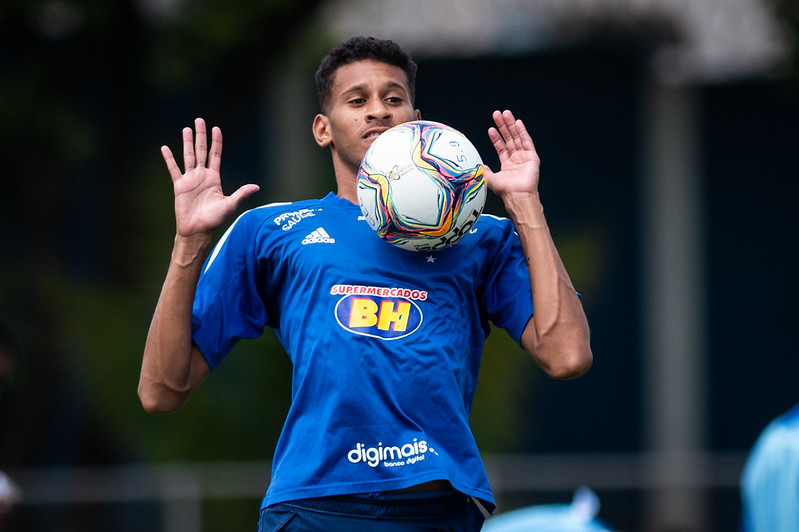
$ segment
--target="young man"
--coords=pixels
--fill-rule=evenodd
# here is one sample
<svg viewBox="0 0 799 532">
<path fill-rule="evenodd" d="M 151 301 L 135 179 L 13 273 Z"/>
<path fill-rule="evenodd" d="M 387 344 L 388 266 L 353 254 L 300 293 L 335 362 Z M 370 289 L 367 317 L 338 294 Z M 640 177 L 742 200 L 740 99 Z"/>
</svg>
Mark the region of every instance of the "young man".
<svg viewBox="0 0 799 532">
<path fill-rule="evenodd" d="M 740 532 L 787 532 L 799 530 L 799 403 L 769 423 L 759 436 L 748 456 L 741 477 L 740 489 L 743 512 Z"/>
<path fill-rule="evenodd" d="M 174 184 L 177 231 L 170 265 L 145 346 L 139 389 L 140 398 L 147 412 L 170 412 L 179 408 L 239 339 L 257 337 L 266 325 L 273 328 L 293 362 L 292 403 L 275 453 L 270 485 L 263 501 L 260 530 L 359 530 L 380 524 L 380 530 L 479 530 L 482 520 L 474 499 L 493 511 L 493 496 L 468 423 L 483 344 L 491 322 L 508 330 L 548 374 L 556 378 L 573 378 L 585 372 L 592 362 L 587 319 L 551 238 L 538 195 L 538 157 L 525 127 L 508 111 L 494 113 L 489 135 L 502 163 L 499 173 L 486 168 L 488 186 L 501 197 L 513 221 L 484 215 L 459 244 L 431 254 L 409 252 L 382 242 L 361 217 L 356 194 L 357 169 L 370 143 L 387 128 L 421 117 L 413 105 L 416 65 L 394 42 L 357 37 L 332 49 L 316 74 L 322 112 L 314 118 L 313 133 L 319 146 L 330 148 L 338 192 L 319 199 L 260 207 L 240 215 L 206 259 L 213 232 L 257 186 L 245 185 L 228 197 L 223 194 L 219 175 L 222 141 L 220 129 L 213 128 L 209 152 L 204 121 L 183 130 L 183 173 L 167 146 L 161 149 Z M 348 317 L 371 308 L 377 325 L 369 334 L 349 326 Z M 411 321 L 413 332 L 399 339 L 386 333 L 400 320 Z M 329 237 L 321 240 L 305 238 L 321 227 Z M 408 315 L 397 315 L 400 302 Z"/>
</svg>

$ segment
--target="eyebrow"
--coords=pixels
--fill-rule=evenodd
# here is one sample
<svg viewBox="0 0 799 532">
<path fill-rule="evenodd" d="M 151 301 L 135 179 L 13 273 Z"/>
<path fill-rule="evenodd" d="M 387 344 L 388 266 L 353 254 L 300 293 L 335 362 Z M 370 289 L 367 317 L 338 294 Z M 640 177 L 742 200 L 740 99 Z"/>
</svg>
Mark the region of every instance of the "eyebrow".
<svg viewBox="0 0 799 532">
<path fill-rule="evenodd" d="M 396 82 L 388 82 L 385 86 L 381 86 L 381 89 L 393 89 L 397 88 L 403 91 L 406 95 L 410 93 L 407 88 L 403 84 Z M 359 84 L 342 91 L 341 95 L 345 95 L 354 92 L 360 92 L 365 90 L 367 86 L 366 84 Z"/>
</svg>

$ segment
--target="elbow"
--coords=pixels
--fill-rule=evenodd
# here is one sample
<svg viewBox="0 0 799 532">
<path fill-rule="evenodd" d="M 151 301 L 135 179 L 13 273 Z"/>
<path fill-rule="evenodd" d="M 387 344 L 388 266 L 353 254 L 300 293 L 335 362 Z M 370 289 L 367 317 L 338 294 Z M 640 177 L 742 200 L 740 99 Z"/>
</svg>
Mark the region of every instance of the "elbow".
<svg viewBox="0 0 799 532">
<path fill-rule="evenodd" d="M 539 333 L 531 319 L 524 331 L 521 340 L 521 345 L 533 357 L 536 362 L 547 375 L 555 379 L 562 380 L 574 379 L 583 375 L 589 370 L 593 362 L 593 356 L 590 344 L 590 333 L 585 320 L 581 320 L 578 326 L 563 326 L 563 323 L 558 323 Z"/>
<path fill-rule="evenodd" d="M 176 398 L 175 394 L 158 390 L 156 385 L 150 385 L 140 382 L 138 389 L 138 396 L 144 411 L 150 414 L 166 414 L 175 412 L 184 404 Z"/>
<path fill-rule="evenodd" d="M 566 350 L 562 350 L 557 356 L 552 358 L 550 364 L 542 364 L 543 369 L 550 377 L 560 380 L 565 380 L 577 378 L 585 374 L 591 367 L 593 360 L 592 352 L 589 345 L 579 346 Z"/>
<path fill-rule="evenodd" d="M 210 370 L 201 355 L 199 354 L 194 358 L 198 361 L 196 365 L 189 368 L 186 375 L 179 379 L 169 378 L 169 372 L 159 371 L 154 371 L 148 366 L 143 366 L 138 386 L 138 396 L 144 410 L 149 413 L 156 414 L 164 414 L 176 412 L 188 401 L 194 391 Z"/>
</svg>

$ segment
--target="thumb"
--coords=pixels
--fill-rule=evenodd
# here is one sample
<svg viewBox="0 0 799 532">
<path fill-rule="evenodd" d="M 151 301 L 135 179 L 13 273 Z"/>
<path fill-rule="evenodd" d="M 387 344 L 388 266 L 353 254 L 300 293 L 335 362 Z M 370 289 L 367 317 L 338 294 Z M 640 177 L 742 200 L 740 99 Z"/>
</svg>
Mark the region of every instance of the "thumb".
<svg viewBox="0 0 799 532">
<path fill-rule="evenodd" d="M 261 189 L 257 184 L 248 184 L 244 185 L 230 195 L 229 199 L 233 204 L 236 207 L 245 199 Z"/>
<path fill-rule="evenodd" d="M 485 181 L 486 185 L 490 190 L 495 191 L 496 176 L 497 174 L 490 169 L 487 165 L 483 165 L 484 170 L 485 174 Z"/>
</svg>

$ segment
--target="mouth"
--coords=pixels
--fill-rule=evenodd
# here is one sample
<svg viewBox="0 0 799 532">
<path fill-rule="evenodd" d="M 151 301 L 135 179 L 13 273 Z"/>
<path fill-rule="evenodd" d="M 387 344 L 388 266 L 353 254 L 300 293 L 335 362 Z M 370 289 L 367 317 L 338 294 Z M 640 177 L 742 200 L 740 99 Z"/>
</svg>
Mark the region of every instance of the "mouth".
<svg viewBox="0 0 799 532">
<path fill-rule="evenodd" d="M 372 141 L 377 138 L 380 134 L 390 128 L 388 127 L 379 127 L 375 128 L 372 128 L 366 131 L 362 137 L 365 140 Z"/>
</svg>

